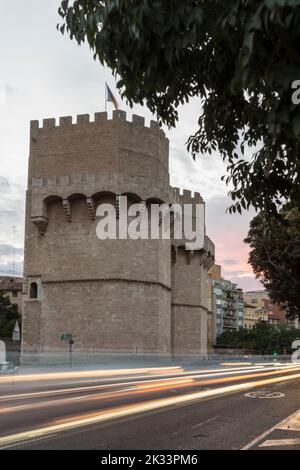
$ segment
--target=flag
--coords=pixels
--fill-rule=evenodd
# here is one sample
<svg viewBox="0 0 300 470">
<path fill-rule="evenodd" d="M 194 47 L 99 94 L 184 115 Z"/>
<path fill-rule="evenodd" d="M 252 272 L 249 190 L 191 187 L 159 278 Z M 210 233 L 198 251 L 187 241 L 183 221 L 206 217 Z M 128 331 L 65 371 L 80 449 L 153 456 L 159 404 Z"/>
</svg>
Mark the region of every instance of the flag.
<svg viewBox="0 0 300 470">
<path fill-rule="evenodd" d="M 119 108 L 118 103 L 116 99 L 108 85 L 106 83 L 106 101 L 108 102 L 112 102 L 116 110 Z"/>
</svg>

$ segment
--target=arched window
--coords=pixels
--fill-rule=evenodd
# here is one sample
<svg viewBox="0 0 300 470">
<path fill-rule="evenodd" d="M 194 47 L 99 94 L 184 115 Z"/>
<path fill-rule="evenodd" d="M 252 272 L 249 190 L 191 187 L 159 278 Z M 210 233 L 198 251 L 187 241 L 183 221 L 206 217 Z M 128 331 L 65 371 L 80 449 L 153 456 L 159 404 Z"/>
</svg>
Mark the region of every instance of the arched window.
<svg viewBox="0 0 300 470">
<path fill-rule="evenodd" d="M 38 297 L 38 286 L 36 282 L 32 282 L 30 285 L 30 299 L 37 299 Z"/>
</svg>

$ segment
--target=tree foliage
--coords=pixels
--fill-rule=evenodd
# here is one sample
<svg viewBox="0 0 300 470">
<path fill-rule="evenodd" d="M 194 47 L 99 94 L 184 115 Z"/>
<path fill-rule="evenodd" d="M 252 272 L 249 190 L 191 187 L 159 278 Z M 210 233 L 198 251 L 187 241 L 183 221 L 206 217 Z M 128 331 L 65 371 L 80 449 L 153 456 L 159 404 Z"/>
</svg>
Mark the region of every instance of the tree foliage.
<svg viewBox="0 0 300 470">
<path fill-rule="evenodd" d="M 277 217 L 271 217 L 263 212 L 258 215 L 251 221 L 249 233 L 245 241 L 250 245 L 251 249 L 249 261 L 256 275 L 261 281 L 268 292 L 273 302 L 279 304 L 282 308 L 287 310 L 290 317 L 300 316 L 300 209 L 287 204 Z"/>
<path fill-rule="evenodd" d="M 21 319 L 16 306 L 11 304 L 10 299 L 1 292 L 0 293 L 0 337 L 5 338 L 11 338 L 14 328 L 16 321 L 20 321 Z"/>
<path fill-rule="evenodd" d="M 273 213 L 285 201 L 291 199 L 300 203 L 299 178 L 300 107 L 292 102 L 293 82 L 300 79 L 300 0 L 227 0 L 222 2 L 214 0 L 77 0 L 73 1 L 63 0 L 58 11 L 63 21 L 58 27 L 62 33 L 66 32 L 80 44 L 86 40 L 94 53 L 94 57 L 110 67 L 118 79 L 117 85 L 121 93 L 131 105 L 135 103 L 146 104 L 160 121 L 174 127 L 178 118 L 177 107 L 195 96 L 200 97 L 198 129 L 188 140 L 188 147 L 194 158 L 198 155 L 218 151 L 228 163 L 229 176 L 225 180 L 234 187 L 230 193 L 234 201 L 231 210 L 240 212 L 250 205 Z M 243 155 L 247 147 L 253 150 L 250 159 Z"/>
<path fill-rule="evenodd" d="M 235 331 L 227 331 L 218 337 L 217 341 L 217 345 L 223 347 L 228 347 L 240 349 L 254 353 L 267 354 L 278 353 L 276 354 L 292 353 L 291 345 L 293 341 L 300 338 L 300 330 L 285 324 L 275 325 L 270 325 L 262 321 L 260 321 L 254 325 L 253 329 L 242 329 Z"/>
</svg>

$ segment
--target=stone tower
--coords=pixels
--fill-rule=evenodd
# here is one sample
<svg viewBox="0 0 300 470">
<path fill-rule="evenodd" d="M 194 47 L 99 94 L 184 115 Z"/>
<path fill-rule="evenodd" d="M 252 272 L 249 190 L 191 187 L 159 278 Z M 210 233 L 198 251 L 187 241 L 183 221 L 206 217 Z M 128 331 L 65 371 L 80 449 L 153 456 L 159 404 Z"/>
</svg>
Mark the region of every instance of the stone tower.
<svg viewBox="0 0 300 470">
<path fill-rule="evenodd" d="M 80 115 L 74 124 L 71 117 L 61 117 L 57 126 L 54 119 L 45 119 L 41 128 L 36 120 L 31 122 L 28 186 L 26 201 L 24 307 L 23 316 L 23 360 L 34 354 L 38 357 L 64 349 L 61 339 L 62 332 L 71 332 L 75 340 L 75 350 L 85 352 L 179 354 L 206 354 L 206 326 L 207 320 L 206 295 L 207 269 L 213 264 L 214 246 L 206 236 L 203 249 L 193 252 L 187 251 L 183 242 L 167 240 L 99 240 L 96 236 L 96 209 L 101 202 L 113 203 L 118 213 L 119 195 L 127 195 L 129 203 L 139 203 L 147 206 L 153 202 L 182 203 L 187 200 L 204 204 L 199 193 L 192 196 L 189 191 L 180 192 L 169 185 L 169 158 L 168 141 L 164 133 L 154 121 L 146 128 L 143 118 L 134 115 L 130 123 L 123 111 L 115 111 L 109 120 L 106 113 L 97 113 L 92 123 L 87 115 Z"/>
</svg>

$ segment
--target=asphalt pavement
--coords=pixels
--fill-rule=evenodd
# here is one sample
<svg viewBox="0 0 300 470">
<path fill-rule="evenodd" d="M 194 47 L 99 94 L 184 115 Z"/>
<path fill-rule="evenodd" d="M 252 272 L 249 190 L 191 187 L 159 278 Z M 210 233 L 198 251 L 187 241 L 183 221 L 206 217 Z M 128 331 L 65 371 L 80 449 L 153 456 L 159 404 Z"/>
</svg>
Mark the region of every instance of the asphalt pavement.
<svg viewBox="0 0 300 470">
<path fill-rule="evenodd" d="M 21 373 L 11 376 L 0 376 L 0 449 L 65 450 L 69 449 L 108 450 L 160 449 L 167 450 L 241 449 L 248 450 L 300 449 L 300 364 L 268 364 L 238 364 L 222 365 L 206 368 L 185 370 L 181 367 L 169 367 L 109 370 L 55 371 L 43 373 Z"/>
</svg>

